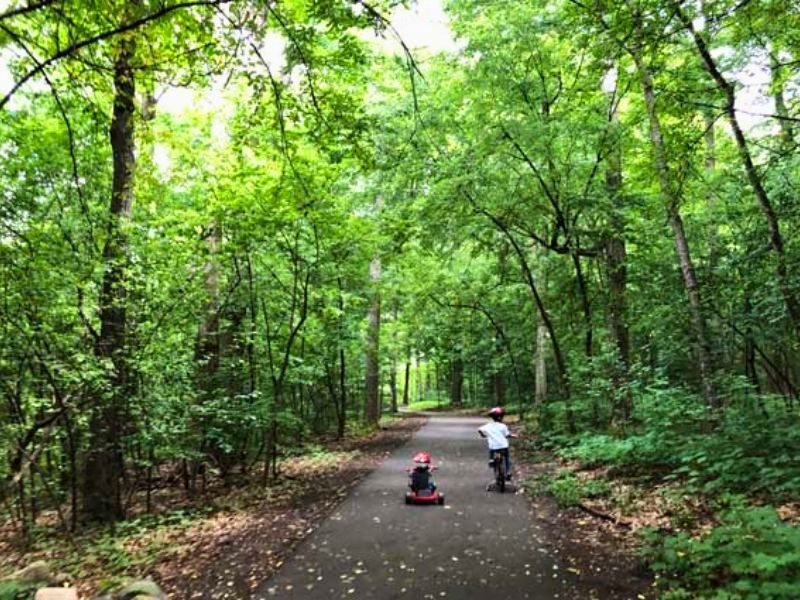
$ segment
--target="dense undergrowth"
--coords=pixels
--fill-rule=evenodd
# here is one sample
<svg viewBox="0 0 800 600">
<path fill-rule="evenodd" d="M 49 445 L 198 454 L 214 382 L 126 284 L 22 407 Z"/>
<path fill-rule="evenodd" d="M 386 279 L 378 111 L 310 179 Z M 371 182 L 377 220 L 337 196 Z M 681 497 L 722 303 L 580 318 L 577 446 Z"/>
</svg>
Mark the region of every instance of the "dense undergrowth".
<svg viewBox="0 0 800 600">
<path fill-rule="evenodd" d="M 594 429 L 587 423 L 583 433 L 569 434 L 565 405 L 554 403 L 547 407 L 549 429 L 536 432 L 536 448 L 552 451 L 567 467 L 539 477 L 532 486 L 535 491 L 551 493 L 563 506 L 576 506 L 591 498 L 604 498 L 624 512 L 632 507 L 612 490 L 621 481 L 642 496 L 673 501 L 666 525 L 640 528 L 642 555 L 657 576 L 657 586 L 665 598 L 777 599 L 798 597 L 800 577 L 800 530 L 797 526 L 797 500 L 800 496 L 800 431 L 797 412 L 782 398 L 757 398 L 748 394 L 734 396 L 722 412 L 713 412 L 690 392 L 658 384 L 634 391 L 634 419 L 624 430 L 610 426 Z"/>
<path fill-rule="evenodd" d="M 663 538 L 654 532 L 647 532 L 645 551 L 655 572 L 662 575 L 666 592 L 663 597 L 672 599 L 711 598 L 719 600 L 736 598 L 797 599 L 800 576 L 800 528 L 783 522 L 774 508 L 769 506 L 747 506 L 742 498 L 737 498 L 733 506 L 722 511 L 715 526 L 696 535 L 684 532 Z"/>
</svg>

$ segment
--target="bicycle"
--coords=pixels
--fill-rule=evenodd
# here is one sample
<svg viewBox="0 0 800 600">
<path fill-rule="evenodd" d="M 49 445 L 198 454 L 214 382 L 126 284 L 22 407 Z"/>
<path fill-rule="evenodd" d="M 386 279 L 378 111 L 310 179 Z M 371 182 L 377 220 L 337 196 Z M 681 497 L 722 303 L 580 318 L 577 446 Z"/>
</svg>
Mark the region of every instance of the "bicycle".
<svg viewBox="0 0 800 600">
<path fill-rule="evenodd" d="M 494 450 L 492 453 L 492 466 L 495 478 L 495 484 L 497 491 L 504 494 L 506 487 L 507 477 L 505 453 L 501 450 Z M 504 450 L 508 453 L 508 448 Z"/>
<path fill-rule="evenodd" d="M 488 491 L 494 486 L 502 493 L 506 490 L 506 482 L 510 477 L 509 445 L 508 438 L 517 438 L 516 434 L 510 432 L 508 428 L 503 422 L 505 411 L 502 407 L 498 406 L 488 410 L 487 416 L 491 417 L 492 421 L 481 426 L 476 432 L 486 440 L 490 451 L 490 459 L 489 466 L 493 469 L 495 476 L 495 484 L 490 485 Z"/>
</svg>

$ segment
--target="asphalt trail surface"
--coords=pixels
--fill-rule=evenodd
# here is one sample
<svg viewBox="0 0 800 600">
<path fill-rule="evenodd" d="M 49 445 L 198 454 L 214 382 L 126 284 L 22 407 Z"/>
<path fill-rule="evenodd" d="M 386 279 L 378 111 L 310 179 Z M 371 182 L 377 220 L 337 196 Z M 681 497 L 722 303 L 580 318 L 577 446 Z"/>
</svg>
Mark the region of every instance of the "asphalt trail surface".
<svg viewBox="0 0 800 600">
<path fill-rule="evenodd" d="M 355 599 L 509 599 L 592 598 L 598 596 L 544 548 L 541 531 L 531 519 L 529 503 L 520 495 L 485 491 L 491 477 L 485 443 L 475 432 L 485 420 L 466 417 L 433 416 L 408 443 L 392 453 L 383 464 L 360 483 L 338 509 L 308 537 L 275 576 L 258 588 L 252 597 L 258 599 L 281 598 L 303 600 L 350 598 Z M 437 487 L 446 494 L 447 506 L 403 504 L 408 480 L 405 472 L 415 451 L 430 451 L 437 466 Z"/>
</svg>

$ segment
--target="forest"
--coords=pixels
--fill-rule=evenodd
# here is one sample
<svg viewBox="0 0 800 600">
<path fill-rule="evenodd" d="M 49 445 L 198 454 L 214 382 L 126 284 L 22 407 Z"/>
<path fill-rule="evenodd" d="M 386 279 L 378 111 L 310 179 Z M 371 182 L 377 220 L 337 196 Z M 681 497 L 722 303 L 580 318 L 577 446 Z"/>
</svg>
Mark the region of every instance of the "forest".
<svg viewBox="0 0 800 600">
<path fill-rule="evenodd" d="M 453 40 L 445 48 L 410 44 L 392 16 L 418 3 L 387 0 L 11 0 L 0 3 L 0 536 L 18 550 L 94 532 L 164 509 L 162 497 L 242 486 L 268 487 L 281 478 L 285 460 L 327 441 L 368 433 L 397 410 L 503 406 L 518 415 L 531 447 L 570 465 L 558 476 L 539 482 L 558 497 L 584 493 L 582 468 L 657 491 L 674 519 L 669 527 L 643 531 L 641 544 L 664 598 L 797 598 L 800 593 L 800 92 L 800 4 L 786 0 L 454 0 L 442 2 Z"/>
</svg>

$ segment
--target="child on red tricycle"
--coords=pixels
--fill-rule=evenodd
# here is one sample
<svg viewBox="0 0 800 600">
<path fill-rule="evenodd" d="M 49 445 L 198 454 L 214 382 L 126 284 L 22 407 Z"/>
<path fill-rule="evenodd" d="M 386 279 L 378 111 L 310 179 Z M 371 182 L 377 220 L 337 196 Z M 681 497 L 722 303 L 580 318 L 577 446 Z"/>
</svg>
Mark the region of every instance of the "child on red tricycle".
<svg viewBox="0 0 800 600">
<path fill-rule="evenodd" d="M 430 454 L 426 452 L 419 452 L 413 457 L 414 467 L 406 469 L 409 473 L 409 484 L 410 491 L 406 493 L 405 500 L 406 504 L 412 504 L 419 503 L 443 505 L 445 500 L 444 494 L 439 493 L 431 472 L 437 468 L 432 466 Z"/>
</svg>

